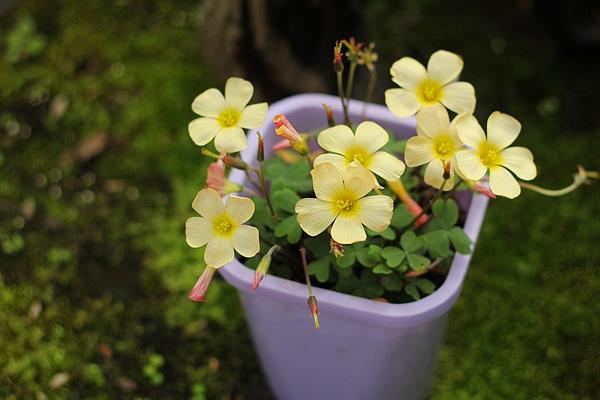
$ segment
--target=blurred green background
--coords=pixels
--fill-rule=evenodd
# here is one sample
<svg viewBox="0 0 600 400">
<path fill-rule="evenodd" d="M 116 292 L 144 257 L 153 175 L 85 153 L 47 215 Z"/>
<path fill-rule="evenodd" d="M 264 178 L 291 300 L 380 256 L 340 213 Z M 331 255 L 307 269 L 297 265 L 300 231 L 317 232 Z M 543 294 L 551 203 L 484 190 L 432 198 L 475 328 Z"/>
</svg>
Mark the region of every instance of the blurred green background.
<svg viewBox="0 0 600 400">
<path fill-rule="evenodd" d="M 207 87 L 221 87 L 227 74 L 240 74 L 257 82 L 258 96 L 271 102 L 299 88 L 271 83 L 265 77 L 274 76 L 268 57 L 293 62 L 267 48 L 262 64 L 253 47 L 259 36 L 247 21 L 250 9 L 245 2 L 227 2 L 229 9 L 241 9 L 236 18 L 219 18 L 216 6 L 195 1 L 137 2 L 124 0 L 54 1 L 0 1 L 0 399 L 111 399 L 115 398 L 262 399 L 271 398 L 259 368 L 235 290 L 217 278 L 204 305 L 188 301 L 187 293 L 202 269 L 201 256 L 186 245 L 182 229 L 195 193 L 204 183 L 203 160 L 187 134 L 191 100 Z M 480 120 L 496 109 L 515 115 L 525 127 L 518 143 L 533 149 L 539 170 L 538 184 L 555 188 L 569 183 L 578 163 L 598 171 L 599 137 L 598 89 L 600 81 L 598 9 L 583 2 L 546 5 L 530 0 L 495 2 L 378 0 L 362 5 L 351 1 L 341 10 L 326 6 L 310 30 L 299 16 L 319 12 L 320 1 L 308 2 L 305 10 L 286 10 L 285 2 L 274 0 L 269 17 L 278 40 L 291 40 L 300 71 L 325 72 L 323 90 L 331 90 L 331 39 L 355 33 L 359 39 L 378 43 L 380 90 L 393 86 L 386 73 L 393 60 L 408 55 L 424 60 L 438 47 L 454 51 L 465 57 L 464 79 L 476 85 Z M 514 201 L 500 199 L 491 204 L 462 294 L 452 313 L 431 399 L 600 399 L 600 320 L 599 295 L 600 190 L 597 184 L 557 200 L 526 192 Z M 210 56 L 210 47 L 224 58 Z"/>
</svg>

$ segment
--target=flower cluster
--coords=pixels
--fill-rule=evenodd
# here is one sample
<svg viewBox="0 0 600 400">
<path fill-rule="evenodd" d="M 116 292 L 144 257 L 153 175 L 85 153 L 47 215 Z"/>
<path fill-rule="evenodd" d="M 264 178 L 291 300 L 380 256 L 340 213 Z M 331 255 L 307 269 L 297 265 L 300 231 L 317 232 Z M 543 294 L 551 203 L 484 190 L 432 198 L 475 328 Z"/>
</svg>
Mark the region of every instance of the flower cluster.
<svg viewBox="0 0 600 400">
<path fill-rule="evenodd" d="M 496 111 L 487 118 L 486 133 L 473 114 L 476 106 L 475 90 L 471 84 L 458 80 L 464 64 L 460 56 L 445 50 L 433 52 L 426 67 L 411 57 L 402 57 L 390 68 L 391 80 L 400 87 L 385 91 L 385 102 L 390 112 L 400 118 L 416 116 L 416 135 L 400 141 L 377 123 L 368 119 L 365 107 L 360 123 L 354 126 L 348 108 L 356 72 L 363 66 L 369 77 L 366 99 L 370 98 L 375 84 L 377 55 L 372 44 L 366 46 L 351 39 L 335 42 L 333 63 L 343 115 L 343 124 L 337 124 L 331 105 L 324 104 L 324 129 L 316 132 L 300 132 L 284 114 L 273 115 L 270 135 L 280 140 L 269 149 L 277 156 L 265 157 L 265 139 L 257 130 L 258 150 L 254 161 L 242 160 L 238 153 L 247 148 L 246 129 L 258 129 L 264 126 L 268 110 L 267 103 L 248 105 L 254 91 L 251 83 L 241 78 L 228 78 L 224 96 L 218 89 L 208 89 L 194 99 L 191 109 L 202 117 L 189 122 L 189 135 L 196 146 L 214 146 L 214 150 L 203 147 L 202 154 L 216 160 L 208 165 L 205 187 L 198 193 L 191 206 L 199 215 L 186 221 L 186 241 L 192 248 L 204 247 L 205 269 L 190 294 L 191 300 L 202 301 L 215 270 L 233 261 L 236 252 L 257 270 L 251 286 L 255 291 L 265 278 L 273 262 L 282 275 L 294 276 L 293 268 L 302 268 L 307 286 L 309 310 L 319 328 L 317 299 L 312 290 L 311 277 L 330 288 L 360 296 L 388 301 L 405 301 L 405 297 L 416 299 L 433 291 L 436 287 L 426 276 L 431 273 L 443 274 L 455 252 L 468 254 L 472 244 L 458 224 L 460 208 L 450 195 L 453 190 L 470 190 L 491 197 L 517 198 L 522 187 L 550 195 L 566 194 L 596 175 L 581 169 L 572 186 L 556 192 L 517 180 L 533 180 L 537 173 L 532 154 L 527 148 L 512 145 L 521 131 L 521 124 L 512 116 Z M 226 179 L 226 167 L 244 170 L 247 180 L 242 184 Z M 350 64 L 344 88 L 344 55 Z"/>
</svg>

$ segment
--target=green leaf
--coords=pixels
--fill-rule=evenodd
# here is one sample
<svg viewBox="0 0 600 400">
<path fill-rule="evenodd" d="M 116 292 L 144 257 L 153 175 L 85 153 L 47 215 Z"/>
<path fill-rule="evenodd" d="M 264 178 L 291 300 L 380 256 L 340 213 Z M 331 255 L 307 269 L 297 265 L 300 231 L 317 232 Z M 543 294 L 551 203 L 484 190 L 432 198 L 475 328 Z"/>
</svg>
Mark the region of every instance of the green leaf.
<svg viewBox="0 0 600 400">
<path fill-rule="evenodd" d="M 296 219 L 296 215 L 292 215 L 279 222 L 275 228 L 275 237 L 282 237 L 287 236 L 289 243 L 293 244 L 298 242 L 301 236 L 302 231 Z"/>
<path fill-rule="evenodd" d="M 363 285 L 367 285 L 377 283 L 380 277 L 372 272 L 371 270 L 367 269 L 363 269 L 361 272 L 360 278 L 362 286 Z"/>
<path fill-rule="evenodd" d="M 472 243 L 470 239 L 464 232 L 460 227 L 455 226 L 450 230 L 448 232 L 451 241 L 453 246 L 459 254 L 470 254 L 471 250 L 471 243 Z"/>
<path fill-rule="evenodd" d="M 322 283 L 327 281 L 329 277 L 330 273 L 330 268 L 329 257 L 324 257 L 316 260 L 308 264 L 308 268 L 310 275 L 314 275 L 318 281 Z"/>
<path fill-rule="evenodd" d="M 368 254 L 369 258 L 374 262 L 377 263 L 383 260 L 381 255 L 382 249 L 380 246 L 374 245 L 370 245 L 369 247 Z"/>
<path fill-rule="evenodd" d="M 435 231 L 429 232 L 423 235 L 425 246 L 428 252 L 434 257 L 446 257 L 451 255 L 452 253 L 449 246 L 449 240 L 447 231 L 443 230 L 437 230 Z"/>
<path fill-rule="evenodd" d="M 457 203 L 452 199 L 439 199 L 432 205 L 432 211 L 435 217 L 439 220 L 443 227 L 449 229 L 457 223 L 458 219 L 459 211 Z"/>
<path fill-rule="evenodd" d="M 404 289 L 406 293 L 414 299 L 418 301 L 421 297 L 417 288 L 414 283 L 409 283 L 405 285 Z"/>
<path fill-rule="evenodd" d="M 408 262 L 408 263 L 411 268 L 415 270 L 420 271 L 424 269 L 429 265 L 431 264 L 431 262 L 428 258 L 421 255 L 410 253 L 406 255 Z"/>
<path fill-rule="evenodd" d="M 394 271 L 386 265 L 382 263 L 377 265 L 373 268 L 373 272 L 379 274 L 390 274 Z"/>
<path fill-rule="evenodd" d="M 423 240 L 416 235 L 413 231 L 409 230 L 404 233 L 401 238 L 400 243 L 402 247 L 407 253 L 411 252 L 415 252 L 421 249 L 423 245 Z"/>
<path fill-rule="evenodd" d="M 362 247 L 356 250 L 356 257 L 359 263 L 364 266 L 367 267 L 373 267 L 376 263 L 376 261 L 372 260 L 370 256 L 369 255 L 369 248 L 365 247 Z"/>
<path fill-rule="evenodd" d="M 346 248 L 344 251 L 344 255 L 340 257 L 337 258 L 337 263 L 340 267 L 345 268 L 351 267 L 355 262 L 356 260 L 356 252 L 351 248 Z"/>
<path fill-rule="evenodd" d="M 414 218 L 407 209 L 404 204 L 398 204 L 394 209 L 390 225 L 395 228 L 400 229 L 405 227 L 409 225 Z"/>
<path fill-rule="evenodd" d="M 386 264 L 390 267 L 394 268 L 399 266 L 404 261 L 406 254 L 402 249 L 395 247 L 387 246 L 389 247 L 384 248 L 381 254 L 386 260 Z"/>
<path fill-rule="evenodd" d="M 361 281 L 352 274 L 351 276 L 345 277 L 340 278 L 334 288 L 337 292 L 338 291 L 345 293 L 350 293 L 360 285 Z"/>
<path fill-rule="evenodd" d="M 401 291 L 404 285 L 404 283 L 400 276 L 397 274 L 390 274 L 392 275 L 385 276 L 382 280 L 381 282 L 384 288 L 389 291 Z"/>
<path fill-rule="evenodd" d="M 296 203 L 300 200 L 300 196 L 296 193 L 288 188 L 284 188 L 284 189 L 274 192 L 272 198 L 274 206 L 284 211 L 291 213 L 295 213 L 295 207 Z"/>
<path fill-rule="evenodd" d="M 434 283 L 427 279 L 418 279 L 415 281 L 415 285 L 419 288 L 418 289 L 425 294 L 430 294 L 434 292 L 436 287 Z"/>
<path fill-rule="evenodd" d="M 370 299 L 381 296 L 384 292 L 383 287 L 379 284 L 371 284 L 367 285 L 362 285 L 360 286 L 352 292 L 353 295 Z"/>
</svg>

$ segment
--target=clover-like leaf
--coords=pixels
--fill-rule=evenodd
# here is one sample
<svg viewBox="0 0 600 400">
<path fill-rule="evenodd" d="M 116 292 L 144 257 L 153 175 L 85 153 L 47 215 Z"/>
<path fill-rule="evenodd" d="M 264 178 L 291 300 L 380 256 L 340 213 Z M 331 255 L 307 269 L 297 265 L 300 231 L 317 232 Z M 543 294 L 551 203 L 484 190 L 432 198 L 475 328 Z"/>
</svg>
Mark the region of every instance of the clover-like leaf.
<svg viewBox="0 0 600 400">
<path fill-rule="evenodd" d="M 404 282 L 401 277 L 397 274 L 391 274 L 386 276 L 380 281 L 385 289 L 389 291 L 394 291 L 396 292 L 401 291 L 404 285 Z"/>
<path fill-rule="evenodd" d="M 430 266 L 431 262 L 428 258 L 421 255 L 416 254 L 412 253 L 409 253 L 406 255 L 409 266 L 413 269 L 419 271 L 425 269 L 429 264 Z"/>
<path fill-rule="evenodd" d="M 295 192 L 288 188 L 284 188 L 284 189 L 274 192 L 272 198 L 274 206 L 282 210 L 293 214 L 295 211 L 295 207 L 296 203 L 300 200 L 300 196 Z"/>
<path fill-rule="evenodd" d="M 400 266 L 405 259 L 406 253 L 401 249 L 396 247 L 388 246 L 382 250 L 381 254 L 386 260 L 386 264 L 390 267 L 394 268 Z"/>
<path fill-rule="evenodd" d="M 423 239 L 418 237 L 413 231 L 409 230 L 404 233 L 401 238 L 400 243 L 405 252 L 409 253 L 411 252 L 415 252 L 419 250 L 423 247 Z"/>
<path fill-rule="evenodd" d="M 418 279 L 414 282 L 418 289 L 425 294 L 430 294 L 434 292 L 436 287 L 434 283 L 427 279 Z"/>
<path fill-rule="evenodd" d="M 455 225 L 458 220 L 459 211 L 458 206 L 455 200 L 451 199 L 439 199 L 434 202 L 432 207 L 432 211 L 435 217 L 439 220 L 441 224 L 444 228 L 448 229 Z"/>
<path fill-rule="evenodd" d="M 393 227 L 397 229 L 401 229 L 409 225 L 414 218 L 412 214 L 408 210 L 404 204 L 400 204 L 395 206 L 390 224 Z"/>
<path fill-rule="evenodd" d="M 378 264 L 373 268 L 373 272 L 379 274 L 390 274 L 394 271 L 389 267 L 385 264 L 381 263 L 382 264 Z"/>
<path fill-rule="evenodd" d="M 464 232 L 460 227 L 455 226 L 451 229 L 448 232 L 450 240 L 454 248 L 461 254 L 470 254 L 471 250 L 471 245 L 472 243 L 470 239 Z"/>
<path fill-rule="evenodd" d="M 310 274 L 315 276 L 318 281 L 322 283 L 328 281 L 330 274 L 330 266 L 329 257 L 324 257 L 316 260 L 308 264 L 308 269 Z"/>
</svg>

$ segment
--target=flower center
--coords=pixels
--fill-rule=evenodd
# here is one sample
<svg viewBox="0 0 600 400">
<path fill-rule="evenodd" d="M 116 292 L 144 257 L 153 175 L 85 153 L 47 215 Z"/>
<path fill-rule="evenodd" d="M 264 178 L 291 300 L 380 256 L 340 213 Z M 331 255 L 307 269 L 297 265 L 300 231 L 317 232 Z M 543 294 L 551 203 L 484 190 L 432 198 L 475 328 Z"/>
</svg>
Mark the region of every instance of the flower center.
<svg viewBox="0 0 600 400">
<path fill-rule="evenodd" d="M 438 81 L 426 79 L 421 82 L 417 88 L 416 92 L 419 99 L 424 103 L 433 103 L 441 100 L 443 94 L 442 85 Z"/>
<path fill-rule="evenodd" d="M 213 232 L 215 235 L 228 237 L 232 235 L 235 229 L 235 225 L 231 219 L 226 215 L 221 215 L 213 220 Z"/>
<path fill-rule="evenodd" d="M 236 126 L 240 118 L 240 113 L 238 110 L 231 108 L 227 108 L 220 113 L 217 120 L 222 127 L 226 128 Z"/>
<path fill-rule="evenodd" d="M 443 160 L 449 160 L 454 154 L 456 150 L 457 146 L 455 142 L 448 133 L 439 135 L 433 139 L 432 145 L 434 154 L 435 154 L 436 158 Z"/>
<path fill-rule="evenodd" d="M 478 153 L 480 159 L 483 164 L 490 169 L 502 163 L 502 158 L 500 153 L 500 149 L 496 146 L 486 141 L 480 145 Z"/>
<path fill-rule="evenodd" d="M 343 211 L 351 211 L 353 207 L 353 203 L 351 200 L 345 199 L 343 200 L 341 199 L 336 201 L 336 205 L 340 212 Z"/>
<path fill-rule="evenodd" d="M 349 164 L 354 161 L 355 161 L 368 168 L 370 164 L 371 159 L 370 154 L 368 150 L 362 147 L 358 146 L 351 148 L 346 151 L 345 156 L 347 164 Z"/>
</svg>

